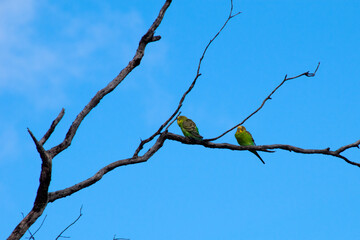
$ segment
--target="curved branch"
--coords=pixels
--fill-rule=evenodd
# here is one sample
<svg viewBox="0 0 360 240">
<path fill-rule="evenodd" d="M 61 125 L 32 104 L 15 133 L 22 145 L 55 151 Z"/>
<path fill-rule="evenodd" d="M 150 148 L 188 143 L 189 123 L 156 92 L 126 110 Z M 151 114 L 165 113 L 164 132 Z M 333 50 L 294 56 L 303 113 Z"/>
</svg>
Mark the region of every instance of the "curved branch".
<svg viewBox="0 0 360 240">
<path fill-rule="evenodd" d="M 76 133 L 78 128 L 83 120 L 92 109 L 96 107 L 102 98 L 114 90 L 125 78 L 133 69 L 139 65 L 144 55 L 145 49 L 148 43 L 160 40 L 160 36 L 154 36 L 155 31 L 160 24 L 163 18 L 166 11 L 171 4 L 172 0 L 166 0 L 157 17 L 154 22 L 145 34 L 140 40 L 139 45 L 133 58 L 123 70 L 104 88 L 98 91 L 95 95 L 79 114 L 77 116 L 72 124 L 69 129 L 63 142 L 52 148 L 48 151 L 52 157 L 57 155 L 71 145 L 72 140 Z"/>
<path fill-rule="evenodd" d="M 314 77 L 320 65 L 320 62 L 319 62 L 315 71 L 313 72 L 315 73 L 311 73 L 308 71 L 293 77 L 288 78 L 286 74 L 285 77 L 283 81 L 265 98 L 259 108 L 258 108 L 241 122 L 233 127 L 226 131 L 222 134 L 217 137 L 209 139 L 204 139 L 204 141 L 214 141 L 222 137 L 228 133 L 244 123 L 251 117 L 259 111 L 265 104 L 268 100 L 270 100 L 272 95 L 287 81 L 295 79 L 301 77 L 301 76 Z"/>
<path fill-rule="evenodd" d="M 163 123 L 155 133 L 148 138 L 146 139 L 141 141 L 133 156 L 134 157 L 138 156 L 138 154 L 142 149 L 145 144 L 153 140 L 156 136 L 160 134 L 161 132 L 168 124 L 178 113 L 179 112 L 186 97 L 194 87 L 196 83 L 197 80 L 201 75 L 200 71 L 202 62 L 208 49 L 212 43 L 219 35 L 223 30 L 231 19 L 236 16 L 240 14 L 242 12 L 238 12 L 234 14 L 233 13 L 233 0 L 231 0 L 231 5 L 229 15 L 228 17 L 220 29 L 209 42 L 206 46 L 199 60 L 196 75 L 193 81 L 187 90 L 183 95 L 179 102 L 179 103 L 176 109 L 172 115 Z"/>
<path fill-rule="evenodd" d="M 49 193 L 49 202 L 53 202 L 58 199 L 66 197 L 72 195 L 72 194 L 92 185 L 99 181 L 104 175 L 118 167 L 127 165 L 140 163 L 145 162 L 155 154 L 163 145 L 165 139 L 166 131 L 159 136 L 159 137 L 155 143 L 143 156 L 137 157 L 128 158 L 128 159 L 119 160 L 108 165 L 99 170 L 96 174 L 89 178 L 79 183 L 65 189 Z"/>
</svg>

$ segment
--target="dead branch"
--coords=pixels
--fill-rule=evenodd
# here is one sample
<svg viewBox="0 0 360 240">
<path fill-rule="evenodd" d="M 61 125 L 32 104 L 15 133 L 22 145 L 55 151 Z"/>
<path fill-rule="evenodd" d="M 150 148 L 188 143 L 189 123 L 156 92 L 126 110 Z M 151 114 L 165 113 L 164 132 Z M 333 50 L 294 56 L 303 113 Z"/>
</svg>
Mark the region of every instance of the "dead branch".
<svg viewBox="0 0 360 240">
<path fill-rule="evenodd" d="M 295 79 L 301 77 L 301 76 L 314 77 L 320 65 L 320 62 L 319 62 L 316 69 L 313 73 L 311 73 L 308 71 L 293 77 L 288 78 L 286 74 L 285 77 L 283 81 L 265 98 L 260 106 L 252 113 L 248 116 L 241 122 L 223 133 L 217 137 L 209 139 L 204 139 L 204 141 L 214 141 L 222 137 L 239 126 L 243 124 L 251 117 L 259 111 L 265 104 L 268 100 L 270 100 L 272 95 L 287 81 Z"/>
<path fill-rule="evenodd" d="M 64 150 L 69 147 L 76 133 L 78 128 L 83 120 L 89 113 L 90 111 L 98 105 L 102 98 L 114 90 L 125 78 L 131 71 L 139 65 L 144 55 L 145 49 L 148 43 L 160 40 L 161 36 L 154 36 L 155 31 L 160 24 L 163 18 L 166 11 L 171 4 L 172 0 L 166 0 L 158 15 L 156 19 L 148 30 L 143 36 L 140 41 L 134 57 L 122 71 L 105 87 L 97 92 L 95 95 L 79 114 L 77 116 L 74 121 L 71 125 L 69 129 L 63 142 L 52 148 L 48 151 L 51 157 L 55 156 Z"/>
<path fill-rule="evenodd" d="M 16 227 L 13 231 L 11 235 L 9 236 L 8 240 L 12 240 L 19 239 L 24 235 L 29 228 L 42 214 L 47 205 L 48 201 L 48 190 L 50 183 L 51 179 L 52 167 L 52 159 L 35 137 L 32 132 L 28 128 L 28 131 L 36 146 L 36 148 L 40 155 L 42 161 L 40 177 L 39 181 L 39 185 L 36 196 L 33 206 L 31 210 Z"/>
<path fill-rule="evenodd" d="M 155 133 L 148 138 L 144 140 L 141 141 L 133 156 L 134 157 L 136 157 L 142 149 L 145 144 L 151 141 L 158 135 L 159 135 L 164 128 L 178 113 L 179 112 L 186 97 L 191 91 L 194 87 L 198 78 L 201 76 L 200 70 L 201 68 L 202 62 L 208 49 L 211 45 L 213 41 L 217 38 L 232 18 L 240 14 L 242 12 L 238 12 L 234 14 L 233 13 L 233 0 L 231 0 L 231 5 L 228 18 L 226 20 L 222 26 L 214 36 L 205 47 L 203 51 L 202 56 L 200 57 L 195 77 L 193 81 L 187 90 L 183 95 L 179 102 L 178 106 L 177 107 L 173 113 L 159 128 Z"/>
<path fill-rule="evenodd" d="M 339 149 L 335 151 L 338 155 L 339 154 L 344 151 L 350 148 L 356 147 L 359 148 L 360 142 L 360 140 L 359 140 L 355 142 L 344 146 L 339 148 Z"/>
<path fill-rule="evenodd" d="M 49 129 L 48 130 L 39 142 L 42 145 L 46 144 L 45 143 L 49 138 L 55 129 L 57 125 L 61 120 L 65 113 L 65 109 L 63 107 L 61 111 L 59 114 L 56 118 L 52 123 Z"/>
<path fill-rule="evenodd" d="M 27 230 L 30 235 L 30 237 L 28 237 L 28 239 L 33 240 L 35 240 L 34 236 L 31 232 L 30 228 Z M 22 217 L 25 218 L 25 216 L 23 212 L 21 212 Z"/>
<path fill-rule="evenodd" d="M 340 158 L 344 160 L 348 163 L 355 166 L 360 167 L 360 163 L 354 162 L 339 154 L 346 149 L 357 147 L 358 149 L 360 142 L 359 140 L 351 144 L 349 144 L 334 151 L 331 151 L 330 148 L 320 149 L 308 149 L 300 148 L 295 146 L 282 144 L 263 145 L 251 146 L 244 146 L 234 145 L 226 143 L 215 143 L 206 141 L 202 141 L 194 140 L 178 135 L 171 133 L 167 133 L 165 137 L 167 139 L 177 141 L 186 144 L 197 145 L 201 145 L 207 148 L 227 149 L 232 150 L 241 150 L 239 151 L 248 150 L 253 150 L 266 152 L 270 149 L 279 149 L 296 152 L 296 153 L 309 154 L 318 154 L 329 155 L 335 157 Z"/>
<path fill-rule="evenodd" d="M 82 210 L 83 206 L 81 206 L 80 209 L 80 213 L 78 217 L 70 224 L 57 236 L 55 240 L 59 239 L 61 237 L 66 238 L 62 236 L 63 233 L 73 225 L 81 218 L 83 214 L 82 215 Z"/>
<path fill-rule="evenodd" d="M 89 178 L 83 181 L 68 188 L 49 193 L 49 202 L 54 202 L 55 200 L 69 196 L 72 194 L 92 185 L 100 180 L 104 175 L 118 167 L 127 165 L 140 163 L 145 162 L 153 156 L 163 145 L 165 139 L 166 131 L 159 136 L 159 137 L 152 147 L 142 156 L 132 157 L 133 158 L 124 159 L 113 162 L 99 170 L 96 174 Z"/>
<path fill-rule="evenodd" d="M 144 55 L 145 49 L 148 43 L 157 41 L 162 37 L 153 35 L 163 19 L 165 13 L 172 1 L 166 0 L 154 22 L 145 34 L 141 39 L 135 54 L 133 58 L 123 70 L 105 87 L 97 92 L 91 100 L 77 116 L 69 128 L 63 141 L 47 151 L 43 148 L 43 144 L 47 141 L 62 118 L 64 114 L 64 108 L 59 114 L 50 127 L 42 139 L 38 141 L 29 129 L 28 131 L 34 142 L 42 160 L 40 182 L 34 204 L 32 210 L 28 213 L 14 230 L 8 239 L 20 239 L 29 228 L 42 214 L 48 203 L 71 195 L 98 182 L 103 176 L 116 168 L 127 165 L 140 163 L 148 161 L 163 145 L 167 139 L 191 145 L 200 145 L 207 148 L 225 149 L 239 151 L 250 150 L 254 150 L 266 152 L 274 152 L 269 149 L 279 149 L 306 154 L 320 154 L 332 156 L 342 159 L 350 164 L 360 167 L 359 163 L 353 162 L 340 154 L 346 150 L 355 147 L 359 147 L 360 140 L 342 147 L 332 152 L 330 148 L 320 149 L 305 149 L 289 145 L 280 144 L 251 146 L 241 146 L 224 143 L 216 143 L 210 142 L 220 138 L 237 127 L 242 124 L 259 111 L 277 90 L 287 81 L 301 77 L 301 76 L 314 77 L 319 67 L 320 62 L 313 73 L 306 72 L 296 76 L 288 78 L 286 74 L 284 79 L 264 100 L 260 106 L 240 123 L 225 132 L 218 137 L 202 141 L 194 140 L 168 132 L 169 126 L 175 121 L 174 117 L 178 115 L 186 96 L 191 92 L 195 85 L 197 80 L 201 75 L 200 71 L 202 62 L 208 49 L 214 41 L 224 29 L 229 21 L 240 13 L 233 14 L 233 1 L 231 0 L 231 6 L 229 15 L 225 22 L 220 29 L 209 42 L 206 46 L 199 60 L 198 66 L 195 77 L 189 87 L 182 96 L 177 107 L 174 112 L 159 128 L 155 133 L 148 138 L 141 141 L 133 156 L 129 158 L 116 161 L 102 168 L 91 177 L 70 187 L 49 193 L 48 190 L 51 179 L 52 160 L 55 156 L 69 147 L 80 125 L 89 112 L 98 105 L 102 98 L 114 90 L 125 78 L 131 71 L 139 65 Z M 155 142 L 141 157 L 139 154 L 145 144 L 158 137 Z M 71 224 L 60 233 L 57 239 L 83 215 L 80 208 L 80 216 Z"/>
<path fill-rule="evenodd" d="M 95 95 L 79 114 L 77 116 L 71 125 L 64 139 L 61 143 L 47 151 L 43 147 L 43 145 L 48 139 L 64 115 L 64 108 L 60 113 L 56 119 L 54 120 L 49 129 L 40 141 L 36 139 L 30 130 L 28 130 L 34 142 L 42 160 L 42 164 L 40 178 L 40 182 L 34 204 L 32 210 L 22 220 L 16 227 L 8 238 L 10 240 L 20 239 L 34 222 L 41 216 L 48 203 L 48 189 L 51 181 L 52 165 L 52 159 L 58 154 L 69 147 L 81 123 L 90 111 L 98 105 L 102 98 L 114 90 L 125 78 L 133 69 L 139 65 L 144 55 L 145 49 L 148 43 L 160 40 L 161 36 L 154 36 L 156 30 L 162 21 L 165 13 L 173 0 L 166 0 L 157 17 L 146 33 L 143 36 L 140 41 L 134 57 L 122 71 L 104 88 L 98 91 Z M 150 153 L 147 152 L 145 155 Z"/>
<path fill-rule="evenodd" d="M 280 149 L 305 154 L 320 154 L 327 155 L 343 159 L 350 164 L 360 167 L 360 164 L 349 160 L 345 157 L 339 154 L 339 150 L 331 151 L 330 148 L 318 149 L 306 149 L 290 145 L 280 144 L 250 146 L 242 146 L 225 143 L 212 143 L 214 142 L 196 140 L 168 132 L 163 132 L 152 147 L 142 156 L 134 157 L 117 161 L 110 164 L 101 169 L 93 176 L 79 183 L 65 189 L 49 193 L 49 202 L 72 195 L 72 194 L 92 185 L 99 181 L 104 175 L 116 168 L 122 166 L 141 163 L 146 161 L 161 148 L 167 139 L 190 145 L 200 145 L 206 148 L 223 149 L 238 151 L 253 150 L 272 153 L 269 149 Z M 354 145 L 351 147 L 356 147 L 360 142 L 360 140 L 352 144 L 346 145 L 347 146 Z"/>
</svg>

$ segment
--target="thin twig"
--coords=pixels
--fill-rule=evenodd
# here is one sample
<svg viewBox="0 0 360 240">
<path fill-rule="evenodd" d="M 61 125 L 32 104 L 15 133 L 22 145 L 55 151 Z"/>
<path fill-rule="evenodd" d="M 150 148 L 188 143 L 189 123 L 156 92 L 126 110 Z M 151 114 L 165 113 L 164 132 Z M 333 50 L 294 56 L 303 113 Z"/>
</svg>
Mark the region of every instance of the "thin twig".
<svg viewBox="0 0 360 240">
<path fill-rule="evenodd" d="M 65 110 L 63 107 L 61 111 L 56 118 L 52 123 L 49 129 L 48 130 L 39 142 L 42 145 L 46 144 L 45 143 L 49 138 L 55 129 L 57 125 L 61 120 L 64 115 L 65 111 Z"/>
<path fill-rule="evenodd" d="M 200 70 L 201 68 L 202 62 L 208 49 L 212 43 L 219 35 L 223 30 L 231 19 L 236 16 L 240 14 L 242 12 L 237 12 L 236 14 L 232 14 L 233 10 L 233 1 L 231 0 L 231 6 L 228 18 L 226 20 L 220 29 L 209 42 L 204 49 L 204 50 L 201 57 L 200 57 L 196 73 L 196 75 L 193 81 L 187 90 L 183 95 L 179 102 L 179 103 L 176 109 L 173 113 L 159 128 L 155 133 L 148 138 L 144 140 L 141 141 L 133 156 L 134 157 L 138 156 L 139 152 L 143 149 L 143 146 L 147 143 L 151 141 L 158 135 L 159 135 L 164 128 L 178 113 L 186 97 L 194 87 L 198 78 L 201 76 Z"/>
<path fill-rule="evenodd" d="M 348 163 L 352 165 L 360 167 L 360 164 L 352 161 L 343 156 L 339 154 L 334 154 L 336 155 L 332 155 L 332 156 L 340 158 L 344 160 Z"/>
<path fill-rule="evenodd" d="M 69 237 L 65 237 L 61 236 L 64 232 L 77 222 L 81 217 L 83 214 L 82 215 L 82 210 L 83 206 L 81 206 L 80 211 L 80 213 L 76 220 L 75 220 L 69 225 L 57 236 L 55 240 L 56 240 L 61 237 L 63 238 L 67 238 Z"/>
<path fill-rule="evenodd" d="M 44 223 L 46 219 L 47 215 L 46 214 L 43 220 L 37 230 L 32 234 L 29 227 L 28 231 L 30 235 L 31 236 L 27 239 L 31 239 L 35 240 L 35 237 L 34 237 L 36 233 L 40 230 Z M 23 213 L 21 213 L 23 217 L 24 219 L 25 217 Z"/>
<path fill-rule="evenodd" d="M 252 113 L 248 116 L 241 122 L 223 133 L 217 137 L 209 139 L 205 139 L 202 141 L 214 141 L 222 137 L 228 133 L 244 123 L 251 117 L 259 111 L 265 104 L 268 100 L 270 100 L 272 95 L 287 81 L 295 79 L 301 77 L 301 76 L 314 77 L 320 65 L 320 62 L 319 62 L 316 69 L 313 73 L 311 73 L 308 71 L 293 77 L 288 78 L 286 74 L 284 78 L 284 79 L 269 95 L 265 98 L 260 106 Z"/>
<path fill-rule="evenodd" d="M 38 228 L 34 233 L 33 236 L 40 230 L 44 223 L 46 219 L 47 215 L 46 214 L 43 220 Z"/>
<path fill-rule="evenodd" d="M 359 148 L 360 142 L 360 140 L 357 141 L 351 144 L 346 145 L 341 147 L 337 150 L 335 152 L 339 154 L 344 151 L 350 148 L 356 147 Z"/>
<path fill-rule="evenodd" d="M 165 131 L 168 131 L 168 129 L 177 119 L 180 115 L 181 113 L 181 111 L 179 111 L 179 112 L 175 118 L 171 121 L 165 129 Z"/>
</svg>

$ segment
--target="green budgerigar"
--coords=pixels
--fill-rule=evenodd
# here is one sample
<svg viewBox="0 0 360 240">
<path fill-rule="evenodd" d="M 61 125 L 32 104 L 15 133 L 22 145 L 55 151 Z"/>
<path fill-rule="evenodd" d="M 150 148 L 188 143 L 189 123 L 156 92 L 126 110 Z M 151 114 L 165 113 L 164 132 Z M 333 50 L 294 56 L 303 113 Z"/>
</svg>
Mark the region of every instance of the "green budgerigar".
<svg viewBox="0 0 360 240">
<path fill-rule="evenodd" d="M 244 146 L 250 146 L 248 145 L 254 146 L 255 144 L 254 140 L 251 134 L 246 129 L 244 126 L 238 126 L 237 130 L 235 134 L 235 138 L 236 138 L 239 145 Z M 252 152 L 254 154 L 265 164 L 265 163 L 258 153 L 254 150 L 250 150 L 250 152 Z"/>
<path fill-rule="evenodd" d="M 195 123 L 190 119 L 184 116 L 179 116 L 177 119 L 177 123 L 181 129 L 183 133 L 186 137 L 198 140 L 202 140 L 203 138 L 199 133 L 199 131 Z"/>
</svg>

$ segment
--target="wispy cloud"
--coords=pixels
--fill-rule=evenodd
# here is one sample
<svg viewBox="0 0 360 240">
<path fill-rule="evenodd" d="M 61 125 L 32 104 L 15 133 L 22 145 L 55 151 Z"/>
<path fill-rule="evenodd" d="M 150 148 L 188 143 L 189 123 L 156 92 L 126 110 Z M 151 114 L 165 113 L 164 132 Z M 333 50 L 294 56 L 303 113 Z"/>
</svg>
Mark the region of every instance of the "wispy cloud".
<svg viewBox="0 0 360 240">
<path fill-rule="evenodd" d="M 90 73 L 92 66 L 100 63 L 88 62 L 87 58 L 98 59 L 97 54 L 104 58 L 118 58 L 125 55 L 121 53 L 114 54 L 111 47 L 116 44 L 119 50 L 121 45 L 128 45 L 133 36 L 137 35 L 136 31 L 140 30 L 143 23 L 140 16 L 137 12 L 122 13 L 115 11 L 110 12 L 109 8 L 99 9 L 95 22 L 92 16 L 86 15 L 75 15 L 55 5 L 46 5 L 46 1 L 22 0 L 2 0 L 0 6 L 0 95 L 5 92 L 23 96 L 36 108 L 59 108 L 59 105 L 63 106 L 67 99 L 66 86 L 76 81 L 80 82 L 86 80 L 85 76 Z M 48 10 L 47 15 L 43 16 L 44 9 Z M 50 25 L 54 22 L 56 26 Z"/>
</svg>

